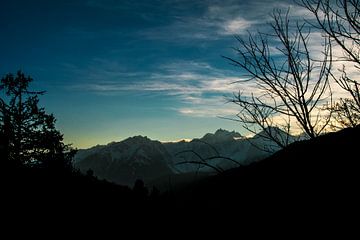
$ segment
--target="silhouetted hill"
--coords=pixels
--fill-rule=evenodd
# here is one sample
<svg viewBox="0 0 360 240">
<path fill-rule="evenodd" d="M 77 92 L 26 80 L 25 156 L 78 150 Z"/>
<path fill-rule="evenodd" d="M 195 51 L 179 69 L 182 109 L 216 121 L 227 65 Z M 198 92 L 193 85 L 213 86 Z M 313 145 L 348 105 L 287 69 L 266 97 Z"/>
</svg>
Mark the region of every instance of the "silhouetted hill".
<svg viewBox="0 0 360 240">
<path fill-rule="evenodd" d="M 213 177 L 205 177 L 200 175 L 193 183 L 161 194 L 155 189 L 146 189 L 142 181 L 137 181 L 133 188 L 118 185 L 96 179 L 90 173 L 83 175 L 78 172 L 62 172 L 46 169 L 16 168 L 8 168 L 1 175 L 1 181 L 5 187 L 2 190 L 2 203 L 3 209 L 10 209 L 10 215 L 17 216 L 29 216 L 43 214 L 53 217 L 64 215 L 91 219 L 100 216 L 104 217 L 110 215 L 124 218 L 125 213 L 138 217 L 148 212 L 154 213 L 165 212 L 173 217 L 179 214 L 185 215 L 193 213 L 199 214 L 220 213 L 230 216 L 235 211 L 242 213 L 236 217 L 243 218 L 248 215 L 253 217 L 266 215 L 270 218 L 276 218 L 285 214 L 294 218 L 298 216 L 320 216 L 324 218 L 347 214 L 355 214 L 354 210 L 358 205 L 359 199 L 357 195 L 359 176 L 358 149 L 359 145 L 360 127 L 350 129 L 345 129 L 339 132 L 325 135 L 312 140 L 303 141 L 294 143 L 264 160 L 245 166 L 232 169 Z"/>
<path fill-rule="evenodd" d="M 327 134 L 312 140 L 296 142 L 281 150 L 265 160 L 242 167 L 229 170 L 217 176 L 205 180 L 183 190 L 176 199 L 178 206 L 186 207 L 191 206 L 200 208 L 207 207 L 226 210 L 240 208 L 246 211 L 283 211 L 296 212 L 327 211 L 332 212 L 349 210 L 358 205 L 357 191 L 359 184 L 359 148 L 360 126 L 357 127 Z"/>
</svg>

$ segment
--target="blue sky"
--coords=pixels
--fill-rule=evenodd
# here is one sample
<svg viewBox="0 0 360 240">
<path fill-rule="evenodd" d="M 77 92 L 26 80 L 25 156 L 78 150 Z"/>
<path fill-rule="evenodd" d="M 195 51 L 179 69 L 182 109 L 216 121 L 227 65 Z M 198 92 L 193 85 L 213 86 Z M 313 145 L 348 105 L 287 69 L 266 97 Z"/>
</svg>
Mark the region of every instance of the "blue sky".
<svg viewBox="0 0 360 240">
<path fill-rule="evenodd" d="M 270 13 L 274 7 L 285 9 L 294 2 L 290 0 L 239 0 L 203 1 L 177 0 L 137 1 L 95 0 L 31 1 L 5 0 L 0 3 L 0 75 L 20 69 L 34 78 L 34 88 L 47 91 L 41 102 L 49 112 L 53 112 L 58 120 L 58 127 L 64 134 L 66 142 L 72 143 L 77 147 L 84 147 L 116 141 L 135 135 L 141 135 L 164 141 L 198 137 L 221 128 L 242 132 L 240 125 L 235 122 L 222 119 L 217 116 L 233 116 L 237 111 L 236 106 L 226 102 L 226 97 L 239 90 L 239 86 L 231 83 L 241 79 L 243 74 L 220 56 L 234 56 L 231 47 L 237 46 L 234 35 L 244 35 L 258 29 L 264 29 L 265 23 L 270 20 Z M 294 6 L 297 14 L 301 15 L 301 10 Z"/>
</svg>

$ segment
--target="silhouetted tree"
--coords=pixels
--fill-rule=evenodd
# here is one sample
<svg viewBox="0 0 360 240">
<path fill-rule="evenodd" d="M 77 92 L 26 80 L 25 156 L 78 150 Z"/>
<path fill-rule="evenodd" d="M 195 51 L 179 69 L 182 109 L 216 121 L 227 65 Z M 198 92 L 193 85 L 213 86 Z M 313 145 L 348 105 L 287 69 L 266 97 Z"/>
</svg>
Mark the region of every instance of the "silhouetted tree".
<svg viewBox="0 0 360 240">
<path fill-rule="evenodd" d="M 92 169 L 88 169 L 86 172 L 86 176 L 90 177 L 94 177 L 94 171 Z"/>
<path fill-rule="evenodd" d="M 176 165 L 191 164 L 199 165 L 196 171 L 197 174 L 199 172 L 200 168 L 204 167 L 208 167 L 208 168 L 213 170 L 218 173 L 220 173 L 224 171 L 221 167 L 211 163 L 212 160 L 217 160 L 222 159 L 220 160 L 228 161 L 232 163 L 236 166 L 242 166 L 239 162 L 229 157 L 224 156 L 220 155 L 220 154 L 214 146 L 207 142 L 198 139 L 194 139 L 193 142 L 198 142 L 202 144 L 204 144 L 210 148 L 215 155 L 214 155 L 208 157 L 204 157 L 194 150 L 187 150 L 181 151 L 175 154 L 175 156 L 183 155 L 182 156 L 182 158 L 187 158 L 185 157 L 187 156 L 182 154 L 192 154 L 198 158 L 198 160 L 192 161 L 187 160 L 176 163 Z"/>
<path fill-rule="evenodd" d="M 0 131 L 0 162 L 1 165 L 5 165 L 7 163 L 8 159 L 8 153 L 7 149 L 8 143 L 7 136 L 2 132 L 4 131 Z"/>
<path fill-rule="evenodd" d="M 236 37 L 240 46 L 234 49 L 238 58 L 225 57 L 233 64 L 246 72 L 247 78 L 238 82 L 243 83 L 252 83 L 259 92 L 245 95 L 241 92 L 234 95 L 230 101 L 240 106 L 240 110 L 235 120 L 241 122 L 246 129 L 255 134 L 261 131 L 271 140 L 281 147 L 287 146 L 289 138 L 284 138 L 272 127 L 276 127 L 288 133 L 294 128 L 294 123 L 303 131 L 308 138 L 314 138 L 324 131 L 330 120 L 330 114 L 325 114 L 321 109 L 325 99 L 331 100 L 331 90 L 329 86 L 329 80 L 332 61 L 331 45 L 325 37 L 322 61 L 313 60 L 309 47 L 310 30 L 311 26 L 305 23 L 301 24 L 297 21 L 294 26 L 290 24 L 289 15 L 289 10 L 284 14 L 279 10 L 274 10 L 272 17 L 273 21 L 271 25 L 272 31 L 268 34 L 259 32 L 255 35 L 250 33 L 247 38 Z"/>
<path fill-rule="evenodd" d="M 339 128 L 355 127 L 360 124 L 360 112 L 359 112 L 355 103 L 352 99 L 340 99 L 339 101 L 334 104 L 335 105 L 331 107 L 331 111 L 333 112 L 333 116 L 335 120 L 335 124 L 332 124 L 332 126 L 335 130 Z"/>
<path fill-rule="evenodd" d="M 2 92 L 0 114 L 0 126 L 4 141 L 7 157 L 9 162 L 19 165 L 45 167 L 53 168 L 59 170 L 72 169 L 72 159 L 74 152 L 69 146 L 63 143 L 63 136 L 55 127 L 56 118 L 51 114 L 47 114 L 44 108 L 38 106 L 39 102 L 39 96 L 44 94 L 44 91 L 30 91 L 29 86 L 33 79 L 20 71 L 18 71 L 16 75 L 8 74 L 1 79 L 0 88 Z"/>
<path fill-rule="evenodd" d="M 150 194 L 150 198 L 153 200 L 157 200 L 158 199 L 160 195 L 160 191 L 154 186 L 153 186 Z"/>
<path fill-rule="evenodd" d="M 342 50 L 342 54 L 334 56 L 335 61 L 342 63 L 342 67 L 337 70 L 341 73 L 339 77 L 334 71 L 333 76 L 338 85 L 350 94 L 349 98 L 342 99 L 334 105 L 335 115 L 335 119 L 340 121 L 340 127 L 344 127 L 360 124 L 360 83 L 358 78 L 360 67 L 360 0 L 301 0 L 300 4 L 309 10 L 315 17 L 317 23 L 311 25 L 322 32 L 331 39 L 331 44 L 338 47 Z M 348 68 L 353 68 L 355 72 L 350 69 Z"/>
<path fill-rule="evenodd" d="M 145 199 L 148 195 L 148 190 L 145 186 L 144 182 L 140 179 L 137 179 L 135 182 L 133 189 L 133 191 L 138 200 L 142 199 Z"/>
</svg>

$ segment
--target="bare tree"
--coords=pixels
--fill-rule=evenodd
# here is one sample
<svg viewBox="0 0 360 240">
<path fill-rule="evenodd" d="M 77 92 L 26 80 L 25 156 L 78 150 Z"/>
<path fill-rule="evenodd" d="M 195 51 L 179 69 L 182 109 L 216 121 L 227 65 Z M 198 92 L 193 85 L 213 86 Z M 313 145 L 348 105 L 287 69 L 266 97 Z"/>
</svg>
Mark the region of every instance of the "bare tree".
<svg viewBox="0 0 360 240">
<path fill-rule="evenodd" d="M 334 55 L 335 61 L 343 62 L 342 66 L 339 70 L 341 77 L 333 76 L 338 85 L 349 93 L 350 97 L 347 99 L 341 99 L 335 106 L 336 119 L 340 121 L 340 126 L 347 126 L 360 124 L 360 84 L 359 79 L 355 79 L 354 74 L 351 74 L 349 68 L 355 69 L 357 77 L 360 69 L 360 0 L 301 0 L 300 4 L 305 7 L 315 16 L 316 24 L 312 24 L 313 27 L 317 28 L 326 34 L 331 39 L 331 43 L 342 49 L 342 53 L 339 57 Z"/>
<path fill-rule="evenodd" d="M 207 146 L 216 154 L 208 157 L 204 157 L 202 156 L 194 150 L 190 149 L 191 150 L 186 150 L 176 153 L 176 156 L 180 156 L 184 154 L 192 154 L 197 157 L 198 160 L 192 161 L 187 161 L 189 160 L 179 162 L 175 165 L 192 164 L 197 164 L 198 166 L 196 173 L 198 173 L 201 167 L 207 167 L 213 170 L 218 173 L 220 173 L 224 171 L 224 169 L 220 166 L 216 166 L 215 164 L 211 163 L 212 160 L 216 160 L 220 159 L 226 161 L 228 161 L 232 163 L 236 166 L 242 166 L 239 162 L 229 157 L 222 156 L 214 146 L 209 143 L 206 142 L 199 139 L 194 139 L 193 142 L 198 142 Z"/>
<path fill-rule="evenodd" d="M 235 119 L 230 119 L 242 123 L 244 128 L 252 134 L 255 135 L 259 135 L 264 140 L 268 142 L 268 144 L 264 144 L 261 146 L 254 144 L 252 140 L 248 139 L 250 144 L 262 151 L 268 152 L 272 152 L 276 151 L 279 147 L 282 148 L 286 146 L 291 142 L 290 135 L 290 119 L 288 113 L 286 117 L 281 119 L 283 121 L 279 122 L 279 117 L 277 121 L 274 120 L 278 112 L 275 109 L 278 103 L 274 102 L 274 106 L 269 104 L 269 102 L 265 103 L 267 97 L 272 97 L 270 96 L 260 96 L 256 97 L 251 93 L 251 97 L 245 96 L 240 92 L 238 94 L 234 94 L 233 99 L 232 97 L 231 102 L 236 104 L 240 106 L 240 112 L 236 116 L 238 117 Z"/>
<path fill-rule="evenodd" d="M 358 111 L 357 107 L 355 103 L 352 99 L 340 99 L 339 101 L 334 104 L 331 108 L 332 113 L 333 111 L 333 116 L 335 120 L 335 124 L 331 124 L 331 125 L 335 131 L 336 130 L 348 127 L 356 127 L 359 123 L 360 125 L 360 115 Z"/>
<path fill-rule="evenodd" d="M 301 24 L 297 22 L 292 26 L 289 19 L 289 10 L 285 13 L 275 9 L 272 15 L 273 21 L 270 25 L 272 30 L 271 34 L 258 32 L 254 34 L 249 33 L 246 39 L 237 36 L 239 47 L 234 49 L 237 54 L 237 58 L 224 57 L 246 72 L 246 79 L 238 81 L 243 84 L 249 83 L 254 84 L 257 89 L 257 93 L 245 95 L 241 92 L 234 95 L 231 101 L 240 106 L 241 110 L 237 116 L 237 121 L 241 122 L 246 129 L 255 132 L 260 128 L 270 140 L 274 141 L 278 146 L 283 147 L 287 145 L 289 140 L 270 127 L 277 127 L 288 133 L 296 125 L 310 138 L 314 138 L 324 131 L 330 120 L 330 114 L 324 114 L 320 105 L 326 100 L 331 101 L 331 92 L 329 81 L 332 62 L 331 47 L 328 40 L 324 38 L 323 60 L 319 61 L 313 59 L 309 49 L 310 27 L 307 23 Z"/>
</svg>

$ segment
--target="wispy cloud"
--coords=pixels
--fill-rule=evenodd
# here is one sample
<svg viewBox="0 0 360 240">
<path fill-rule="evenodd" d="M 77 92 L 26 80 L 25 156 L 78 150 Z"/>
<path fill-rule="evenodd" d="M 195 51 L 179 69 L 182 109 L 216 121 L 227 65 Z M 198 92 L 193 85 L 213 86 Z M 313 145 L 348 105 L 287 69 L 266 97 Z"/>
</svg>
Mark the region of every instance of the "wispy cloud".
<svg viewBox="0 0 360 240">
<path fill-rule="evenodd" d="M 173 17 L 173 21 L 168 25 L 151 28 L 145 31 L 143 31 L 139 34 L 151 39 L 158 39 L 175 41 L 194 40 L 220 40 L 228 35 L 243 34 L 252 26 L 258 22 L 254 19 L 250 20 L 243 17 L 239 14 L 238 10 L 242 7 L 233 2 L 231 6 L 227 5 L 230 1 L 226 1 L 222 4 L 216 3 L 210 3 L 205 1 L 203 5 L 204 11 L 202 15 L 180 17 L 176 16 Z"/>
<path fill-rule="evenodd" d="M 196 94 L 200 95 L 206 93 L 229 93 L 233 91 L 231 84 L 241 79 L 233 72 L 215 68 L 206 63 L 191 61 L 189 62 L 180 61 L 162 65 L 148 72 L 124 72 L 120 70 L 116 71 L 108 66 L 102 68 L 98 66 L 93 71 L 88 68 L 84 70 L 78 70 L 78 74 L 85 80 L 85 83 L 71 85 L 71 89 L 76 89 L 97 92 L 141 91 L 161 91 L 169 95 L 183 95 Z M 100 78 L 107 79 L 106 81 L 100 81 Z M 133 77 L 133 81 L 129 81 L 129 77 Z M 125 77 L 127 81 L 120 81 Z M 116 67 L 116 64 L 111 64 Z"/>
<path fill-rule="evenodd" d="M 240 1 L 228 0 L 218 1 L 202 1 L 195 6 L 203 11 L 201 14 L 180 15 L 175 13 L 172 17 L 171 14 L 169 24 L 150 28 L 140 33 L 141 35 L 151 39 L 156 39 L 174 41 L 180 42 L 186 40 L 220 40 L 233 35 L 242 35 L 247 33 L 247 31 L 253 31 L 259 28 L 263 28 L 271 19 L 271 15 L 274 9 L 281 9 L 285 11 L 291 8 L 292 17 L 299 19 L 311 19 L 314 17 L 302 7 L 297 4 L 292 0 L 260 1 L 261 0 L 245 1 Z M 175 1 L 181 5 L 182 1 Z M 189 8 L 193 4 L 188 4 Z"/>
<path fill-rule="evenodd" d="M 255 23 L 252 21 L 250 21 L 240 17 L 226 21 L 221 25 L 223 29 L 222 29 L 223 31 L 220 30 L 219 34 L 230 35 L 235 35 L 240 33 L 244 33 L 247 29 L 253 25 Z"/>
<path fill-rule="evenodd" d="M 226 117 L 231 116 L 231 117 L 235 116 L 238 112 L 239 110 L 235 108 L 231 105 L 229 104 L 219 109 L 218 107 L 222 105 L 218 103 L 213 106 L 196 106 L 194 107 L 180 108 L 176 110 L 182 115 L 194 117 L 199 117 L 203 118 L 210 117 Z"/>
<path fill-rule="evenodd" d="M 226 105 L 227 100 L 225 96 L 231 97 L 233 93 L 238 91 L 238 86 L 234 83 L 242 79 L 234 72 L 216 68 L 205 62 L 200 62 L 192 61 L 188 62 L 182 61 L 175 61 L 171 63 L 160 65 L 156 68 L 148 72 L 115 72 L 110 66 L 117 67 L 117 63 L 108 63 L 110 65 L 102 68 L 100 63 L 95 70 L 87 72 L 91 67 L 86 68 L 86 70 L 76 70 L 81 74 L 77 77 L 85 78 L 85 81 L 80 81 L 68 87 L 69 90 L 76 91 L 85 91 L 100 95 L 104 95 L 113 96 L 131 92 L 136 93 L 153 95 L 162 95 L 177 98 L 178 105 L 172 109 L 183 115 L 198 117 L 212 116 L 214 117 L 237 113 L 230 104 Z M 102 76 L 106 76 L 106 81 L 97 79 Z M 243 91 L 251 91 L 244 86 Z M 129 81 L 129 77 L 132 77 L 133 81 Z M 121 81 L 124 77 L 128 81 Z M 102 62 L 97 59 L 97 63 Z"/>
<path fill-rule="evenodd" d="M 232 104 L 227 104 L 228 99 L 224 96 L 201 97 L 193 96 L 188 96 L 183 99 L 184 102 L 188 103 L 187 106 L 182 107 L 175 109 L 178 113 L 185 116 L 200 117 L 227 117 L 231 116 L 232 117 L 236 115 L 238 111 L 236 105 Z"/>
<path fill-rule="evenodd" d="M 156 37 L 157 33 L 157 37 L 162 38 L 166 37 L 168 38 L 191 39 L 195 39 L 220 40 L 229 35 L 238 35 L 245 34 L 248 29 L 253 25 L 256 24 L 256 21 L 251 21 L 241 17 L 225 18 L 217 18 L 213 19 L 208 17 L 198 18 L 199 19 L 191 18 L 184 19 L 176 22 L 172 25 L 164 27 L 165 29 L 161 28 L 154 31 L 150 31 L 150 37 Z M 176 31 L 175 34 L 164 36 L 158 33 L 158 30 L 162 31 L 171 32 Z"/>
</svg>

